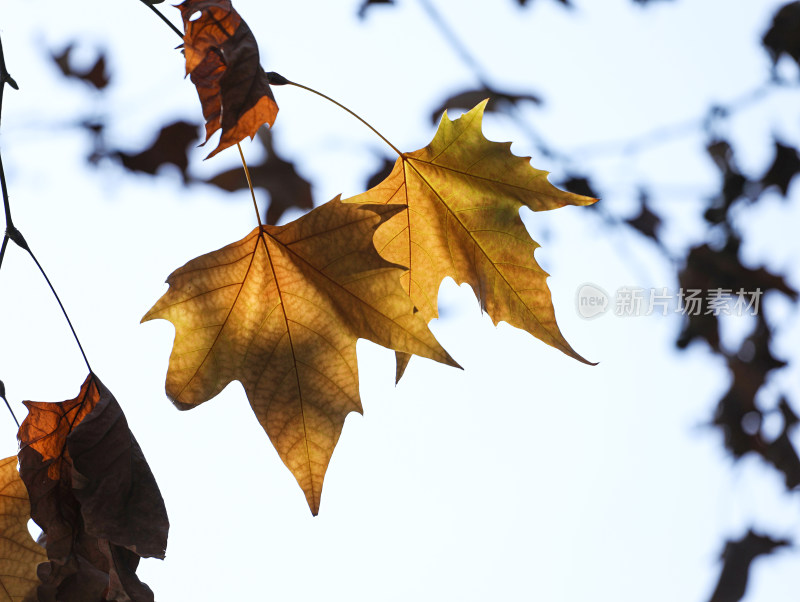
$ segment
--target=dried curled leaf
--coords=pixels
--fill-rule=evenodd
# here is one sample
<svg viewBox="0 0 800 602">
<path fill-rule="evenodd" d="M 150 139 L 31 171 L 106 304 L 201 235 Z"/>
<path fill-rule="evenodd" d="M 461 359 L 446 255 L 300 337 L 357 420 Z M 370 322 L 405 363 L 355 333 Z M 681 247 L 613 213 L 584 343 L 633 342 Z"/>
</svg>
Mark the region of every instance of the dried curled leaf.
<svg viewBox="0 0 800 602">
<path fill-rule="evenodd" d="M 39 581 L 35 573 L 39 564 L 48 560 L 43 548 L 33 540 L 28 530 L 27 524 L 30 518 L 30 505 L 26 488 L 17 470 L 17 457 L 14 456 L 0 460 L 0 601 L 27 602 L 36 600 L 36 591 Z"/>
<path fill-rule="evenodd" d="M 438 344 L 399 283 L 400 268 L 381 259 L 371 242 L 377 225 L 403 208 L 393 206 L 363 207 L 342 204 L 337 198 L 284 226 L 258 227 L 242 240 L 188 262 L 168 277 L 169 289 L 142 320 L 168 319 L 177 329 L 167 375 L 166 392 L 179 409 L 188 409 L 211 399 L 233 380 L 241 381 L 256 416 L 282 458 L 299 483 L 314 514 L 318 512 L 325 472 L 348 412 L 361 412 L 356 357 L 356 340 L 363 337 L 384 346 L 456 365 L 444 349 Z"/>
<path fill-rule="evenodd" d="M 495 323 L 503 321 L 522 329 L 574 358 L 587 363 L 566 341 L 558 328 L 546 279 L 548 275 L 535 261 L 534 252 L 539 245 L 530 238 L 519 215 L 520 206 L 525 206 L 535 211 L 549 210 L 569 205 L 589 205 L 597 200 L 559 190 L 548 182 L 546 172 L 532 168 L 528 157 L 518 157 L 509 152 L 510 143 L 490 142 L 480 130 L 486 101 L 452 122 L 445 112 L 435 137 L 426 148 L 399 157 L 390 175 L 379 185 L 344 202 L 373 204 L 398 203 L 406 207 L 376 232 L 375 245 L 386 260 L 409 268 L 402 278 L 403 286 L 426 321 L 436 318 L 438 289 L 443 279 L 450 276 L 458 283 L 470 283 L 484 309 Z M 398 355 L 398 380 L 408 360 L 407 356 Z"/>
<path fill-rule="evenodd" d="M 136 577 L 135 572 L 140 557 L 164 557 L 169 526 L 163 501 L 153 476 L 116 400 L 94 374 L 89 374 L 75 399 L 57 403 L 25 401 L 29 413 L 19 430 L 21 475 L 30 496 L 31 516 L 45 533 L 48 562 L 39 566 L 38 574 L 42 583 L 38 589 L 39 600 L 110 600 L 153 601 L 152 591 Z"/>
<path fill-rule="evenodd" d="M 232 6 L 230 0 L 187 0 L 179 5 L 184 25 L 184 50 L 187 73 L 197 89 L 206 123 L 206 142 L 216 130 L 222 129 L 219 145 L 206 157 L 211 157 L 248 136 L 252 139 L 263 124 L 273 125 L 278 108 L 264 72 L 260 64 L 258 45 L 252 32 Z"/>
</svg>

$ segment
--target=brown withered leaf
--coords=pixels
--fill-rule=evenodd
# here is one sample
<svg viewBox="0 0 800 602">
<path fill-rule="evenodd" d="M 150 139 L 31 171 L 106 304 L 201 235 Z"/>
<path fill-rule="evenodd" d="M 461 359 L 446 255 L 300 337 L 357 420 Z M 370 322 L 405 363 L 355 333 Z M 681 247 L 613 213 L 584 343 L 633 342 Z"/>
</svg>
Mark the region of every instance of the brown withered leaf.
<svg viewBox="0 0 800 602">
<path fill-rule="evenodd" d="M 47 561 L 47 556 L 43 548 L 33 540 L 28 530 L 27 524 L 30 517 L 30 505 L 26 488 L 17 470 L 17 457 L 14 456 L 0 460 L 0 600 L 11 602 L 27 602 L 36 600 L 36 590 L 39 583 L 36 572 L 38 564 Z"/>
<path fill-rule="evenodd" d="M 486 109 L 487 112 L 504 112 L 506 106 L 513 105 L 523 102 L 530 102 L 536 105 L 542 105 L 541 97 L 528 93 L 516 93 L 504 92 L 487 86 L 483 86 L 477 89 L 469 89 L 452 95 L 445 99 L 431 114 L 431 123 L 436 123 L 446 109 L 470 109 L 485 99 L 489 99 Z"/>
<path fill-rule="evenodd" d="M 294 164 L 282 158 L 274 148 L 271 131 L 263 128 L 257 134 L 266 151 L 266 158 L 259 163 L 249 165 L 250 174 L 254 188 L 261 188 L 269 192 L 270 200 L 266 215 L 266 223 L 275 225 L 287 209 L 294 207 L 307 210 L 313 208 L 313 199 L 310 183 L 297 173 Z M 242 168 L 238 167 L 218 174 L 206 182 L 229 192 L 248 189 L 247 179 Z"/>
<path fill-rule="evenodd" d="M 211 157 L 248 136 L 252 139 L 263 124 L 273 125 L 278 108 L 259 59 L 259 50 L 253 33 L 232 6 L 230 0 L 187 0 L 179 5 L 184 25 L 184 50 L 187 72 L 197 89 L 206 123 L 206 142 L 215 131 L 222 129 L 219 145 L 206 157 Z M 201 13 L 197 19 L 190 20 L 197 13 Z"/>
<path fill-rule="evenodd" d="M 457 365 L 432 335 L 399 283 L 402 269 L 381 259 L 371 242 L 376 225 L 403 209 L 395 206 L 362 207 L 342 204 L 338 197 L 287 225 L 258 227 L 240 241 L 189 262 L 168 276 L 169 289 L 142 320 L 167 319 L 175 325 L 176 335 L 167 373 L 166 392 L 180 410 L 192 408 L 215 396 L 234 379 L 241 382 L 258 419 L 283 460 L 298 481 L 314 514 L 318 512 L 324 475 L 348 412 L 361 412 L 356 359 L 356 339 L 365 338 L 389 348 L 412 353 L 452 365 Z"/>
<path fill-rule="evenodd" d="M 443 279 L 450 276 L 459 284 L 469 283 L 483 308 L 496 324 L 501 321 L 522 329 L 576 359 L 586 362 L 566 341 L 558 328 L 546 279 L 548 275 L 534 259 L 534 252 L 539 245 L 530 238 L 518 212 L 523 205 L 538 212 L 570 205 L 589 205 L 597 200 L 559 190 L 548 182 L 546 172 L 532 168 L 528 157 L 514 156 L 509 149 L 511 143 L 498 143 L 487 140 L 480 129 L 486 101 L 452 122 L 445 113 L 432 142 L 421 150 L 403 154 L 397 160 L 393 171 L 380 185 L 345 201 L 349 203 L 402 204 L 405 209 L 376 231 L 375 245 L 386 260 L 409 268 L 403 276 L 403 286 L 426 322 L 437 317 L 437 291 Z M 409 357 L 398 355 L 397 379 L 401 376 Z"/>
<path fill-rule="evenodd" d="M 131 171 L 155 175 L 160 167 L 167 164 L 175 165 L 181 172 L 185 183 L 189 181 L 188 168 L 188 150 L 192 143 L 198 139 L 198 125 L 180 120 L 162 127 L 155 141 L 145 149 L 137 153 L 129 153 L 122 151 L 117 151 L 109 154 L 119 160 L 125 168 Z"/>
<path fill-rule="evenodd" d="M 115 398 L 94 374 L 89 374 L 76 398 L 58 403 L 25 401 L 29 413 L 19 429 L 21 475 L 30 496 L 32 518 L 44 530 L 48 561 L 39 566 L 38 574 L 41 581 L 38 592 L 40 600 L 110 600 L 153 601 L 153 593 L 134 574 L 140 557 L 164 557 L 167 542 L 168 522 L 163 502 L 154 478 Z"/>
<path fill-rule="evenodd" d="M 74 47 L 74 42 L 65 47 L 63 51 L 59 54 L 52 53 L 51 56 L 53 60 L 65 77 L 78 79 L 98 90 L 104 89 L 110 83 L 110 78 L 106 70 L 105 54 L 100 52 L 95 62 L 90 68 L 82 70 L 77 69 L 72 65 L 71 58 L 71 53 Z"/>
</svg>

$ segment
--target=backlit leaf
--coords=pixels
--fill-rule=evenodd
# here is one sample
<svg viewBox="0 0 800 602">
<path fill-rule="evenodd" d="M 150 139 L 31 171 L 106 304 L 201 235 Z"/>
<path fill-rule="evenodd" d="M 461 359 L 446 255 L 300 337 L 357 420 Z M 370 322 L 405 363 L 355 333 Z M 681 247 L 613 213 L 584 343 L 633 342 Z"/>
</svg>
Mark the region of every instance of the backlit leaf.
<svg viewBox="0 0 800 602">
<path fill-rule="evenodd" d="M 376 231 L 375 244 L 382 256 L 389 261 L 410 268 L 402 277 L 403 286 L 426 321 L 436 318 L 438 289 L 443 279 L 450 276 L 458 283 L 468 283 L 495 324 L 502 321 L 523 329 L 574 358 L 586 362 L 565 340 L 557 325 L 546 279 L 548 275 L 535 261 L 534 252 L 539 245 L 530 238 L 518 213 L 523 205 L 537 212 L 572 205 L 589 205 L 597 200 L 557 189 L 548 182 L 547 173 L 530 167 L 529 158 L 515 156 L 509 151 L 510 143 L 490 142 L 480 130 L 485 101 L 452 122 L 445 113 L 433 141 L 423 149 L 402 155 L 386 180 L 364 193 L 345 201 L 351 203 L 398 203 L 406 208 Z M 398 356 L 398 378 L 407 359 Z"/>
<path fill-rule="evenodd" d="M 376 225 L 404 208 L 393 206 L 362 207 L 342 204 L 337 198 L 284 226 L 265 226 L 255 229 L 242 240 L 188 262 L 168 277 L 169 290 L 142 319 L 164 318 L 175 324 L 176 336 L 167 374 L 166 392 L 179 409 L 189 409 L 212 398 L 233 380 L 241 381 L 256 416 L 282 458 L 299 483 L 314 514 L 318 512 L 324 475 L 348 412 L 361 412 L 356 359 L 356 339 L 364 338 L 393 349 L 424 356 L 451 365 L 457 365 L 438 344 L 400 285 L 401 269 L 381 259 L 371 242 Z"/>
</svg>

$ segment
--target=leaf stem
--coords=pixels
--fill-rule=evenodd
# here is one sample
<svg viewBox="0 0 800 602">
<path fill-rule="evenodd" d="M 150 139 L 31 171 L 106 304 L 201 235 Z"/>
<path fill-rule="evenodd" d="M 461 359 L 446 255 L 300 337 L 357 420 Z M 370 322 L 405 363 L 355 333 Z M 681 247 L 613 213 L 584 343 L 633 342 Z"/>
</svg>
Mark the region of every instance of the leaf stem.
<svg viewBox="0 0 800 602">
<path fill-rule="evenodd" d="M 259 226 L 259 229 L 263 228 L 263 224 L 261 220 L 252 182 L 248 167 L 240 143 L 237 143 L 237 145 L 250 192 Z"/>
<path fill-rule="evenodd" d="M 57 302 L 77 344 L 81 354 L 89 372 L 93 372 L 83 348 L 67 312 L 49 278 L 33 252 L 27 244 L 22 248 L 25 248 L 38 268 L 48 285 Z"/>
<path fill-rule="evenodd" d="M 147 6 L 174 32 L 183 40 L 184 36 L 182 32 L 160 12 L 154 5 L 149 2 L 145 0 L 140 1 Z"/>
<path fill-rule="evenodd" d="M 398 154 L 398 156 L 403 156 L 402 152 L 385 137 L 374 127 L 359 115 L 344 105 L 323 93 L 309 87 L 286 79 L 274 72 L 267 73 L 270 84 L 277 85 L 291 85 L 302 89 L 317 95 L 329 101 L 345 111 L 357 119 L 366 126 Z"/>
</svg>

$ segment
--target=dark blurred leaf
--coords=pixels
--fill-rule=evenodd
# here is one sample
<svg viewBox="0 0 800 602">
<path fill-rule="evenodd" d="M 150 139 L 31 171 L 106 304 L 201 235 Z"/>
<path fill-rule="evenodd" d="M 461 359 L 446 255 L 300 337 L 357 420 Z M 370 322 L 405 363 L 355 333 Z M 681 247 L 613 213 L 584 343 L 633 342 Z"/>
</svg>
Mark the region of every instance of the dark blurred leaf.
<svg viewBox="0 0 800 602">
<path fill-rule="evenodd" d="M 131 154 L 121 151 L 112 152 L 111 155 L 119 160 L 125 168 L 132 171 L 155 175 L 160 167 L 166 164 L 175 165 L 181 172 L 185 183 L 190 179 L 187 172 L 189 162 L 188 155 L 189 147 L 199 139 L 199 124 L 182 121 L 178 121 L 162 128 L 154 142 L 141 152 Z"/>
<path fill-rule="evenodd" d="M 728 357 L 728 366 L 732 376 L 730 388 L 718 404 L 713 423 L 723 430 L 725 446 L 737 459 L 752 451 L 764 456 L 768 447 L 760 432 L 760 418 L 762 414 L 756 404 L 756 394 L 765 382 L 770 371 L 787 365 L 772 355 L 769 345 L 771 334 L 763 315 L 759 313 L 755 330 L 742 344 L 738 354 Z M 748 428 L 746 424 L 747 418 L 758 417 L 758 429 Z"/>
<path fill-rule="evenodd" d="M 594 191 L 588 178 L 584 176 L 576 175 L 569 175 L 567 179 L 559 183 L 558 187 L 573 193 L 594 198 L 599 198 L 599 195 Z"/>
<path fill-rule="evenodd" d="M 395 161 L 384 157 L 381 166 L 368 179 L 366 185 L 367 190 L 374 188 L 390 175 L 395 165 Z"/>
<path fill-rule="evenodd" d="M 383 4 L 394 5 L 394 0 L 364 0 L 357 13 L 360 19 L 365 19 L 367 12 L 373 5 Z"/>
<path fill-rule="evenodd" d="M 772 186 L 776 186 L 782 193 L 785 198 L 788 192 L 789 186 L 795 175 L 800 172 L 800 156 L 796 148 L 784 145 L 775 140 L 775 157 L 772 164 L 762 179 L 761 184 L 762 188 L 766 189 Z"/>
<path fill-rule="evenodd" d="M 32 517 L 45 533 L 48 561 L 39 565 L 39 600 L 106 600 L 153 601 L 153 593 L 134 574 L 140 557 L 164 558 L 169 526 L 163 500 L 142 451 L 129 429 L 119 404 L 94 374 L 89 374 L 75 399 L 57 403 L 24 402 L 30 412 L 18 431 L 20 474 L 28 490 Z"/>
<path fill-rule="evenodd" d="M 626 220 L 627 223 L 644 235 L 659 243 L 658 232 L 662 222 L 661 218 L 650 209 L 648 199 L 646 192 L 642 191 L 639 198 L 640 204 L 640 209 L 639 213 L 636 217 Z"/>
<path fill-rule="evenodd" d="M 105 125 L 102 121 L 89 120 L 81 122 L 80 127 L 84 128 L 90 135 L 92 144 L 92 150 L 86 160 L 92 165 L 96 165 L 102 159 L 108 156 L 106 146 L 104 133 L 105 129 Z"/>
<path fill-rule="evenodd" d="M 716 589 L 710 598 L 710 602 L 735 602 L 744 597 L 746 591 L 750 567 L 753 560 L 759 556 L 770 554 L 779 547 L 791 546 L 791 541 L 783 539 L 774 539 L 765 535 L 761 535 L 749 530 L 745 536 L 738 540 L 729 540 L 726 544 L 721 557 L 724 563 Z"/>
<path fill-rule="evenodd" d="M 770 27 L 761 40 L 775 65 L 784 53 L 800 65 L 800 0 L 784 5 L 774 16 Z"/>
<path fill-rule="evenodd" d="M 310 183 L 297 173 L 294 164 L 281 158 L 273 147 L 271 131 L 262 127 L 257 136 L 266 149 L 266 157 L 262 162 L 248 166 L 254 187 L 266 190 L 270 196 L 270 202 L 266 216 L 267 224 L 276 224 L 285 211 L 290 208 L 309 209 L 313 208 L 313 202 Z M 237 167 L 217 175 L 206 182 L 229 192 L 248 189 L 246 177 L 242 168 Z"/>
<path fill-rule="evenodd" d="M 0 383 L 0 398 L 6 399 L 5 398 L 5 387 L 3 382 L 1 380 Z"/>
<path fill-rule="evenodd" d="M 438 107 L 431 113 L 431 119 L 434 124 L 438 123 L 445 109 L 461 109 L 468 110 L 487 98 L 490 99 L 485 111 L 502 113 L 507 112 L 507 107 L 525 101 L 539 105 L 543 102 L 538 96 L 525 93 L 519 94 L 504 92 L 487 87 L 482 87 L 478 89 L 463 91 L 450 96 Z"/>
<path fill-rule="evenodd" d="M 734 295 L 741 289 L 747 292 L 761 291 L 762 295 L 770 290 L 778 290 L 796 301 L 798 293 L 786 283 L 783 277 L 771 273 L 764 268 L 752 269 L 741 264 L 738 256 L 739 240 L 732 236 L 722 249 L 716 250 L 707 245 L 702 245 L 692 249 L 687 257 L 685 266 L 679 274 L 679 282 L 683 291 L 698 290 L 704 298 L 709 291 L 721 288 L 731 290 Z M 678 348 L 684 348 L 697 338 L 707 341 L 712 349 L 719 351 L 719 336 L 716 316 L 707 312 L 705 302 L 696 315 L 686 315 L 683 329 L 677 341 Z"/>
<path fill-rule="evenodd" d="M 720 171 L 722 178 L 722 187 L 720 193 L 712 199 L 710 208 L 705 212 L 704 217 L 709 223 L 716 224 L 727 222 L 729 209 L 739 199 L 746 196 L 749 180 L 739 171 L 734 162 L 734 150 L 726 140 L 716 140 L 707 145 L 707 152 Z"/>
<path fill-rule="evenodd" d="M 93 66 L 86 70 L 78 70 L 74 68 L 70 59 L 71 53 L 74 47 L 74 43 L 71 43 L 58 55 L 51 53 L 52 58 L 65 77 L 78 79 L 100 90 L 104 89 L 110 81 L 109 76 L 106 71 L 105 55 L 102 51 L 98 53 L 98 57 Z"/>
</svg>

